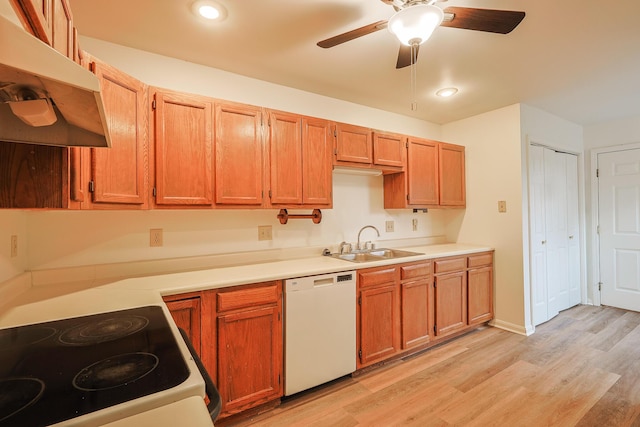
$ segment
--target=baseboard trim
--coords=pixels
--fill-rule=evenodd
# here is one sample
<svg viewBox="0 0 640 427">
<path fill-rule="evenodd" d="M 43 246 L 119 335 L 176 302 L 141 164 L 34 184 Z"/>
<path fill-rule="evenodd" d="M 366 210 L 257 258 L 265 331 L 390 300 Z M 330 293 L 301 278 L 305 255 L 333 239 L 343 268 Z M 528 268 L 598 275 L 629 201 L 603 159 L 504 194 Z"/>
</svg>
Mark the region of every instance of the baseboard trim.
<svg viewBox="0 0 640 427">
<path fill-rule="evenodd" d="M 505 330 L 511 332 L 526 336 L 532 335 L 535 330 L 532 325 L 524 326 L 515 324 L 497 319 L 493 319 L 489 324 L 494 327 Z"/>
</svg>

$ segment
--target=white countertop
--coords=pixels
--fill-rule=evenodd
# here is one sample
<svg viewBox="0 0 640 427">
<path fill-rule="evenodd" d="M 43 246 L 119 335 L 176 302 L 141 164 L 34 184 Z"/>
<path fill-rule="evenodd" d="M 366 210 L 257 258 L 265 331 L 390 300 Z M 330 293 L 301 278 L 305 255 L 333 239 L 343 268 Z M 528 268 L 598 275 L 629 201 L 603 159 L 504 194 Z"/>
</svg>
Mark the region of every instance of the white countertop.
<svg viewBox="0 0 640 427">
<path fill-rule="evenodd" d="M 40 322 L 94 313 L 147 305 L 162 305 L 162 296 L 275 280 L 403 263 L 436 258 L 488 251 L 493 248 L 485 246 L 450 243 L 396 248 L 421 253 L 420 255 L 369 262 L 355 263 L 327 256 L 317 256 L 287 260 L 208 269 L 125 279 L 98 286 L 88 283 L 59 284 L 33 287 L 16 298 L 9 308 L 0 313 L 0 328 Z"/>
</svg>

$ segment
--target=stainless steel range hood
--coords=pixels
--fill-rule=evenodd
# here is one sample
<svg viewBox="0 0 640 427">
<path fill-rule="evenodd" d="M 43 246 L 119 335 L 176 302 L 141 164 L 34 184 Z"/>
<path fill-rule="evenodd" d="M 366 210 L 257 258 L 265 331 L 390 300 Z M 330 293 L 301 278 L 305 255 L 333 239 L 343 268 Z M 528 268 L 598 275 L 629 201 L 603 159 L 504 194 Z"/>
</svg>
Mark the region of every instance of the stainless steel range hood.
<svg viewBox="0 0 640 427">
<path fill-rule="evenodd" d="M 76 146 L 107 147 L 111 146 L 104 109 L 100 93 L 100 83 L 96 76 L 16 25 L 0 14 L 0 141 L 61 146 Z"/>
</svg>

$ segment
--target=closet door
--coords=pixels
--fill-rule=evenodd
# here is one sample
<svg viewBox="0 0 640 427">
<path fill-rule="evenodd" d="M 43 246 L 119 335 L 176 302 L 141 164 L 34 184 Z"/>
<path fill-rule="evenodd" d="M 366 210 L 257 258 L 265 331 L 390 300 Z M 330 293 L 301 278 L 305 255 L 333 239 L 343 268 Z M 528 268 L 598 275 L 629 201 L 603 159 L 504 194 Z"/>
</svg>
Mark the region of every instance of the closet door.
<svg viewBox="0 0 640 427">
<path fill-rule="evenodd" d="M 530 254 L 532 297 L 532 317 L 535 325 L 545 322 L 563 310 L 580 303 L 580 246 L 579 233 L 577 156 L 537 146 L 530 146 L 529 188 L 530 198 Z"/>
</svg>

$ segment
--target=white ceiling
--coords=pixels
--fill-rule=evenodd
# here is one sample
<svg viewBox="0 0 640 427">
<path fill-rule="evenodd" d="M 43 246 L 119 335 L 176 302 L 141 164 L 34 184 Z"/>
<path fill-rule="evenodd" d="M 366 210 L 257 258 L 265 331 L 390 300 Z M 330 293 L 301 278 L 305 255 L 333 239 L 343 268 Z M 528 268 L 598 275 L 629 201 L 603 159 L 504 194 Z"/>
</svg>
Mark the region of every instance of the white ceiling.
<svg viewBox="0 0 640 427">
<path fill-rule="evenodd" d="M 581 125 L 640 115 L 640 0 L 618 0 L 607 2 L 590 0 L 450 0 L 439 7 L 459 6 L 526 11 L 526 17 L 512 33 L 504 35 L 442 27 L 421 47 L 417 68 L 417 111 L 411 111 L 410 68 L 395 70 L 399 44 L 386 29 L 329 49 L 316 47 L 318 41 L 391 16 L 394 10 L 379 0 L 217 0 L 228 9 L 228 17 L 221 23 L 211 24 L 196 18 L 190 11 L 192 0 L 70 0 L 75 23 L 82 35 L 213 67 L 239 74 L 442 124 L 516 103 L 527 103 Z M 436 89 L 454 85 L 461 91 L 451 99 L 440 99 L 434 96 Z"/>
</svg>

